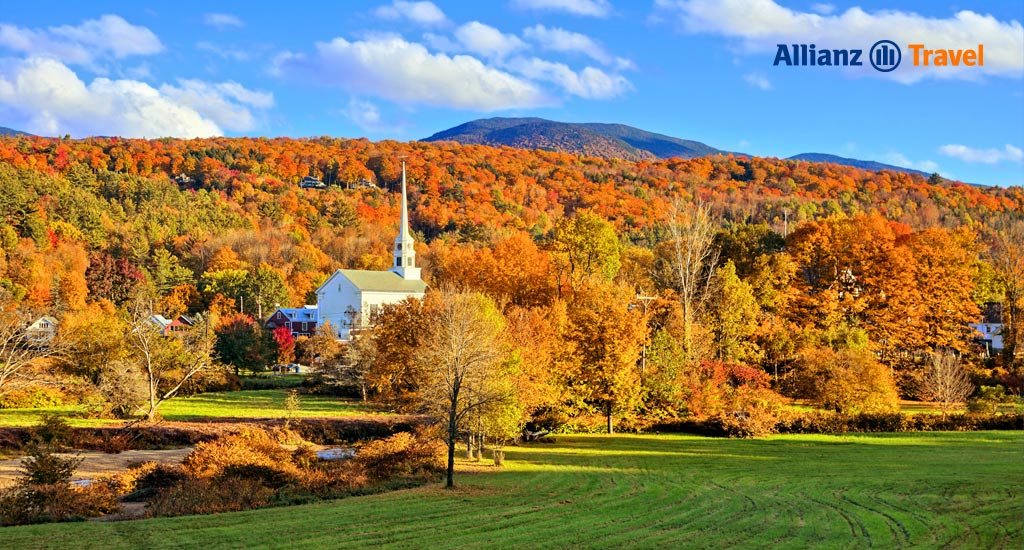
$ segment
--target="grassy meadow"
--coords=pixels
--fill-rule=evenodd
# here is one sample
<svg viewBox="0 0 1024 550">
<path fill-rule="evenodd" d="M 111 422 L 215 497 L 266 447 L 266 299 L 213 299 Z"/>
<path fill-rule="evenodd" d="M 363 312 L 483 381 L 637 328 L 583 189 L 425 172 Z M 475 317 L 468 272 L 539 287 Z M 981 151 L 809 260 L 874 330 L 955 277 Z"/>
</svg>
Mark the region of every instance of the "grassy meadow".
<svg viewBox="0 0 1024 550">
<path fill-rule="evenodd" d="M 595 548 L 1019 548 L 1024 547 L 1024 432 L 945 432 L 846 436 L 790 435 L 757 440 L 728 440 L 679 435 L 559 436 L 556 443 L 508 448 L 505 468 L 461 462 L 456 491 L 448 491 L 438 485 L 337 501 L 228 514 L 113 523 L 95 522 L 14 527 L 0 530 L 0 545 L 8 550 L 34 548 L 118 549 L 201 548 Z"/>
<path fill-rule="evenodd" d="M 189 421 L 203 419 L 239 419 L 282 418 L 289 414 L 285 407 L 285 399 L 288 394 L 288 389 L 265 389 L 228 392 L 211 392 L 188 397 L 174 397 L 160 406 L 159 412 L 166 421 Z M 104 425 L 119 421 L 112 419 L 80 417 L 86 411 L 83 405 L 27 409 L 0 409 L 0 426 L 29 426 L 37 423 L 42 416 L 55 413 L 66 417 L 71 425 L 82 427 Z M 299 408 L 294 414 L 294 418 L 321 417 L 343 417 L 376 414 L 372 405 L 353 400 L 317 395 L 302 395 Z"/>
</svg>

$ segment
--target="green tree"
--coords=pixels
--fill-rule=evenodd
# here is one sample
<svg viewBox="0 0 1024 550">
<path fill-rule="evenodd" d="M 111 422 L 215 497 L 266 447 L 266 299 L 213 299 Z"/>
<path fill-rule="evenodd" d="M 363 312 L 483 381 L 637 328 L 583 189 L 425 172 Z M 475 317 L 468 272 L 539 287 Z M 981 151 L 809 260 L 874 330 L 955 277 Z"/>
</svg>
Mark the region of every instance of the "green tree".
<svg viewBox="0 0 1024 550">
<path fill-rule="evenodd" d="M 734 263 L 730 260 L 716 270 L 712 283 L 713 298 L 709 305 L 710 326 L 714 334 L 717 348 L 716 356 L 721 362 L 749 362 L 759 358 L 760 350 L 752 338 L 757 329 L 760 310 L 750 285 L 738 278 Z"/>
<path fill-rule="evenodd" d="M 160 294 L 164 294 L 176 286 L 194 283 L 194 274 L 187 268 L 181 265 L 179 259 L 163 248 L 159 248 L 153 251 L 151 263 L 151 273 L 154 285 Z"/>
<path fill-rule="evenodd" d="M 663 328 L 656 332 L 647 348 L 646 368 L 642 378 L 643 392 L 643 406 L 646 417 L 653 420 L 676 417 L 684 411 L 684 401 L 682 397 L 684 373 L 686 362 L 684 350 L 678 340 L 667 330 Z"/>
<path fill-rule="evenodd" d="M 280 305 L 288 305 L 288 292 L 283 277 L 267 263 L 261 263 L 249 271 L 243 284 L 245 304 L 244 310 L 255 313 L 257 319 L 262 320 Z"/>
<path fill-rule="evenodd" d="M 274 360 L 273 346 L 269 337 L 252 318 L 244 314 L 236 314 L 221 320 L 215 331 L 217 338 L 215 349 L 218 357 L 221 362 L 234 368 L 237 376 L 242 368 L 257 370 L 263 369 Z"/>
</svg>

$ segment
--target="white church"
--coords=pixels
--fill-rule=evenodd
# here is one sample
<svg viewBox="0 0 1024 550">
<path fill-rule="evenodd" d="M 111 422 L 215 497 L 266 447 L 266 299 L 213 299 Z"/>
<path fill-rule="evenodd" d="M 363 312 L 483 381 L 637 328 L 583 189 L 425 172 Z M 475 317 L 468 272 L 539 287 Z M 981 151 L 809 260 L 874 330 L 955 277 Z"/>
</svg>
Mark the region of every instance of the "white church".
<svg viewBox="0 0 1024 550">
<path fill-rule="evenodd" d="M 400 230 L 395 242 L 393 254 L 394 259 L 393 266 L 386 271 L 352 270 L 336 270 L 316 291 L 318 299 L 318 321 L 320 325 L 329 322 L 339 339 L 348 340 L 353 331 L 370 326 L 371 316 L 375 310 L 386 304 L 398 303 L 410 297 L 422 299 L 427 287 L 421 278 L 420 269 L 415 266 L 414 241 L 409 229 L 405 167 L 403 162 L 401 214 Z"/>
</svg>

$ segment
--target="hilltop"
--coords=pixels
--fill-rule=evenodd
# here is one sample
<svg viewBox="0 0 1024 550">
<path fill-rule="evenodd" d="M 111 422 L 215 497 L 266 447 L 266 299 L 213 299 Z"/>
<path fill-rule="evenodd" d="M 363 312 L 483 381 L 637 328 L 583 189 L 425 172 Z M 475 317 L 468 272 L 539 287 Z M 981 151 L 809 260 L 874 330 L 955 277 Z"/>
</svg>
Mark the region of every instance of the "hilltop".
<svg viewBox="0 0 1024 550">
<path fill-rule="evenodd" d="M 617 158 L 633 161 L 675 158 L 689 159 L 709 156 L 734 154 L 738 156 L 750 155 L 722 150 L 698 141 L 679 138 L 656 133 L 623 124 L 601 123 L 574 123 L 554 121 L 536 117 L 516 118 L 495 117 L 475 120 L 438 132 L 422 140 L 426 142 L 453 141 L 464 144 L 513 147 L 523 149 L 536 149 L 612 159 Z M 875 171 L 886 170 L 929 177 L 930 173 L 874 161 L 849 158 L 823 153 L 802 153 L 786 159 L 820 163 L 829 163 Z"/>
<path fill-rule="evenodd" d="M 811 162 L 822 162 L 850 166 L 862 169 L 874 171 L 888 170 L 905 173 L 921 175 L 927 177 L 931 174 L 921 171 L 887 164 L 874 161 L 847 158 L 835 155 L 820 153 L 803 153 L 792 156 L 786 160 L 799 160 Z"/>
<path fill-rule="evenodd" d="M 622 124 L 588 123 L 572 123 L 553 121 L 540 118 L 492 118 L 475 120 L 434 134 L 422 141 L 430 142 L 443 141 L 455 141 L 460 143 L 548 150 L 590 156 L 609 158 L 620 158 L 633 161 L 675 157 L 687 159 L 728 153 L 698 141 L 687 140 L 655 133 Z"/>
</svg>

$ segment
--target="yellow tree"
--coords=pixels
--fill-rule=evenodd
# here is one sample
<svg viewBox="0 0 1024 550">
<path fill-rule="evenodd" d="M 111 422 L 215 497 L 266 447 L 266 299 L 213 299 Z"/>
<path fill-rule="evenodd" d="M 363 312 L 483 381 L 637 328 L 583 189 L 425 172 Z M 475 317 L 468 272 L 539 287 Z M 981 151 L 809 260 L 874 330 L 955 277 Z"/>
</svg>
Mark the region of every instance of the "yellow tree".
<svg viewBox="0 0 1024 550">
<path fill-rule="evenodd" d="M 502 379 L 501 364 L 506 350 L 501 338 L 505 320 L 492 301 L 481 293 L 446 290 L 434 293 L 428 299 L 431 315 L 422 342 L 415 352 L 414 360 L 423 374 L 419 397 L 425 411 L 439 419 L 444 427 L 444 440 L 448 448 L 446 486 L 450 488 L 454 486 L 454 455 L 460 428 L 466 429 L 465 421 L 478 413 L 497 408 L 513 399 L 506 379 Z"/>
<path fill-rule="evenodd" d="M 609 222 L 589 210 L 582 210 L 574 216 L 560 219 L 556 224 L 552 247 L 554 263 L 561 282 L 567 283 L 574 294 L 586 284 L 612 281 L 621 266 L 619 244 L 614 228 Z"/>
<path fill-rule="evenodd" d="M 613 433 L 614 415 L 631 412 L 638 406 L 641 395 L 641 384 L 638 363 L 646 329 L 646 320 L 641 308 L 633 307 L 634 294 L 631 290 L 615 285 L 590 285 L 578 293 L 569 307 L 570 330 L 567 336 L 574 344 L 575 368 L 569 372 L 566 380 L 568 397 L 584 407 L 593 407 L 605 415 L 608 433 Z"/>
</svg>

